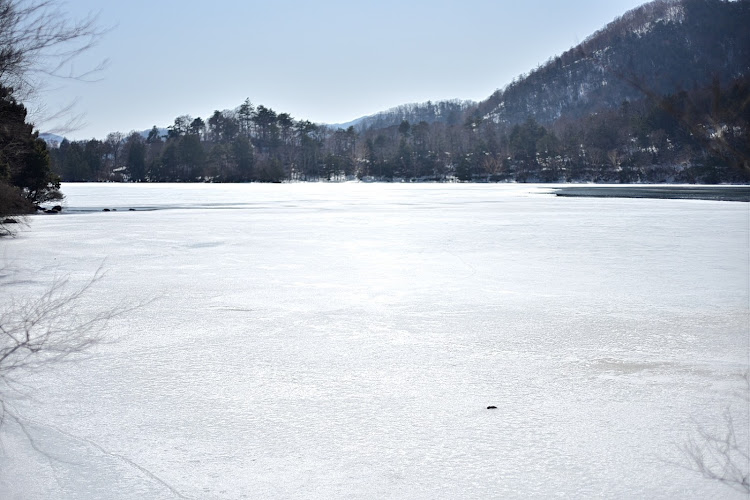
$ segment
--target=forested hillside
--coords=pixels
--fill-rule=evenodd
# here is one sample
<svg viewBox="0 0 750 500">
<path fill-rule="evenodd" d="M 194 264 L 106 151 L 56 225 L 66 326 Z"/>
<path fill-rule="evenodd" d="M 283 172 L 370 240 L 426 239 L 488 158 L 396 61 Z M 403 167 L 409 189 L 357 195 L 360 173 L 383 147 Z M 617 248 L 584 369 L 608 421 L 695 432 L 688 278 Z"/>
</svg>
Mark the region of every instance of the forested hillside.
<svg viewBox="0 0 750 500">
<path fill-rule="evenodd" d="M 165 136 L 155 126 L 151 133 L 110 134 L 105 140 L 65 142 L 51 151 L 55 171 L 66 181 L 226 182 L 343 179 L 423 181 L 616 182 L 686 182 L 693 183 L 748 182 L 750 178 L 750 29 L 750 0 L 657 0 L 626 13 L 570 50 L 518 79 L 479 104 L 457 101 L 405 105 L 361 119 L 344 128 L 316 124 L 247 100 L 234 109 L 214 112 L 208 119 L 178 116 Z"/>
<path fill-rule="evenodd" d="M 544 65 L 521 77 L 480 104 L 477 111 L 480 116 L 512 125 L 523 122 L 530 118 L 545 124 L 561 118 L 574 119 L 602 110 L 619 106 L 622 102 L 641 99 L 645 93 L 662 96 L 704 87 L 716 79 L 725 85 L 750 71 L 750 2 L 714 0 L 658 0 L 628 12 L 565 53 L 551 59 Z"/>
</svg>

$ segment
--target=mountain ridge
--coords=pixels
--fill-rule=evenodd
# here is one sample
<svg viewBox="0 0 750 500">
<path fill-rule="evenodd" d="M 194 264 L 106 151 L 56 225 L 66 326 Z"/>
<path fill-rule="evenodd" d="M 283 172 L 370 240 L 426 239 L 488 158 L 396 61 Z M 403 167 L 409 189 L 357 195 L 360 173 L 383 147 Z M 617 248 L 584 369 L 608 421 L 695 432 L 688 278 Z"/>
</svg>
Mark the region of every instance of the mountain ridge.
<svg viewBox="0 0 750 500">
<path fill-rule="evenodd" d="M 530 118 L 540 123 L 550 123 L 561 118 L 576 118 L 604 109 L 619 106 L 622 102 L 640 99 L 647 94 L 666 95 L 707 85 L 716 77 L 723 84 L 750 71 L 750 15 L 750 3 L 746 0 L 656 0 L 629 11 L 588 37 L 583 42 L 519 78 L 480 103 L 473 115 L 513 126 Z"/>
</svg>

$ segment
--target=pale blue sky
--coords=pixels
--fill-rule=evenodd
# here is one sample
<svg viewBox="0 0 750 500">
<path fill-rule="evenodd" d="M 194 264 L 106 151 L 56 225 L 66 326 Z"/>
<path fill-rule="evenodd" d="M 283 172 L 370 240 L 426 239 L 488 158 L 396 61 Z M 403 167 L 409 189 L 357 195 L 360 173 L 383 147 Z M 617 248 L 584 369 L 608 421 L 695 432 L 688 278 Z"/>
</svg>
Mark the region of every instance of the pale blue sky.
<svg viewBox="0 0 750 500">
<path fill-rule="evenodd" d="M 402 104 L 454 98 L 480 100 L 555 55 L 567 50 L 619 15 L 645 2 L 638 0 L 491 0 L 380 0 L 376 2 L 333 0 L 302 1 L 298 0 L 255 1 L 135 0 L 103 3 L 99 0 L 70 0 L 64 4 L 73 18 L 97 11 L 101 25 L 114 27 L 98 45 L 75 63 L 80 71 L 105 58 L 110 62 L 95 83 L 55 82 L 42 96 L 50 110 L 76 99 L 76 110 L 84 114 L 84 125 L 66 136 L 78 139 L 104 136 L 111 131 L 126 132 L 171 124 L 176 116 L 184 114 L 206 118 L 216 109 L 235 108 L 247 97 L 255 104 L 262 104 L 298 118 L 323 123 L 340 123 Z"/>
</svg>

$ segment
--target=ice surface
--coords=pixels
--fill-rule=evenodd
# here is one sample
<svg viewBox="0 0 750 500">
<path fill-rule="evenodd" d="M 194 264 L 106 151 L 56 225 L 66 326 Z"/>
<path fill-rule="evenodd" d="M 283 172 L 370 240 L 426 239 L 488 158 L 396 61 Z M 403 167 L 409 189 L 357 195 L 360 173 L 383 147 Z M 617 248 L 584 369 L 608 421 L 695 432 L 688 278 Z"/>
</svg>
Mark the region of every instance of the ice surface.
<svg viewBox="0 0 750 500">
<path fill-rule="evenodd" d="M 397 185 L 349 184 L 155 185 L 65 184 L 67 215 L 36 216 L 17 238 L 0 241 L 7 268 L 17 271 L 0 289 L 3 299 L 39 294 L 55 276 L 69 275 L 73 283 L 84 283 L 103 265 L 108 275 L 80 305 L 83 315 L 125 303 L 148 302 L 108 325 L 108 336 L 116 342 L 98 348 L 90 359 L 29 377 L 26 392 L 14 398 L 40 454 L 16 425 L 3 426 L 0 462 L 0 499 L 154 498 L 743 498 L 739 493 L 684 468 L 680 448 L 701 426 L 721 432 L 725 410 L 730 407 L 740 439 L 748 442 L 748 412 L 741 375 L 748 367 L 748 204 L 704 201 L 556 198 L 537 185 Z"/>
</svg>

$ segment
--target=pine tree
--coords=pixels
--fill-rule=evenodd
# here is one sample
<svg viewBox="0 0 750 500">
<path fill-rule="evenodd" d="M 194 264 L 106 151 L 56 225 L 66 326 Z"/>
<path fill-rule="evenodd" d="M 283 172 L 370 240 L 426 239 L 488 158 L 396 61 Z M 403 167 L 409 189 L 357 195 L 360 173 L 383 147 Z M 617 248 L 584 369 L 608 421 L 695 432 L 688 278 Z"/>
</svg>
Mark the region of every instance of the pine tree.
<svg viewBox="0 0 750 500">
<path fill-rule="evenodd" d="M 27 111 L 24 105 L 16 101 L 11 89 L 0 85 L 0 181 L 18 188 L 21 196 L 32 203 L 37 204 L 61 198 L 59 191 L 60 183 L 59 178 L 51 172 L 49 155 L 46 144 L 33 129 L 32 125 L 26 122 Z"/>
</svg>

